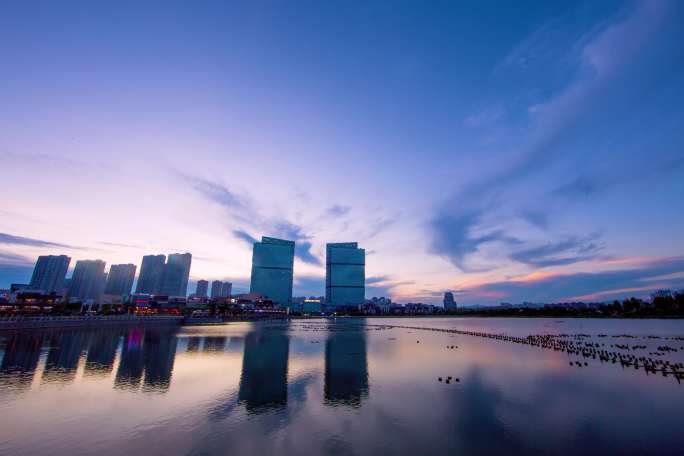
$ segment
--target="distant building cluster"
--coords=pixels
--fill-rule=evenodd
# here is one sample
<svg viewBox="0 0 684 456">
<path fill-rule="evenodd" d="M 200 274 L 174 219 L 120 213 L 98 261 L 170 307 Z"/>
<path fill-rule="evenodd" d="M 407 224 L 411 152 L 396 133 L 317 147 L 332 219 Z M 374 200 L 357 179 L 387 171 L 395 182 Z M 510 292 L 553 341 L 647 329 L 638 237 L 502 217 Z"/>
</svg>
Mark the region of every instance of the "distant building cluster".
<svg viewBox="0 0 684 456">
<path fill-rule="evenodd" d="M 46 255 L 38 258 L 29 284 L 14 284 L 4 295 L 0 293 L 0 304 L 24 304 L 26 309 L 41 311 L 56 305 L 79 305 L 81 311 L 99 311 L 105 306 L 133 306 L 137 312 L 144 312 L 187 307 L 201 307 L 238 304 L 249 307 L 267 306 L 283 309 L 289 312 L 315 314 L 327 311 L 360 311 L 366 303 L 365 298 L 365 251 L 355 243 L 331 243 L 326 245 L 326 297 L 293 298 L 295 242 L 266 236 L 253 245 L 251 276 L 249 293 L 233 295 L 232 282 L 217 280 L 198 280 L 195 292 L 188 296 L 188 285 L 192 261 L 191 253 L 156 254 L 143 256 L 136 281 L 136 264 L 112 264 L 107 273 L 105 261 L 99 260 L 78 260 L 74 266 L 71 277 L 67 278 L 71 258 L 65 255 Z M 383 301 L 382 310 L 390 311 Z"/>
</svg>

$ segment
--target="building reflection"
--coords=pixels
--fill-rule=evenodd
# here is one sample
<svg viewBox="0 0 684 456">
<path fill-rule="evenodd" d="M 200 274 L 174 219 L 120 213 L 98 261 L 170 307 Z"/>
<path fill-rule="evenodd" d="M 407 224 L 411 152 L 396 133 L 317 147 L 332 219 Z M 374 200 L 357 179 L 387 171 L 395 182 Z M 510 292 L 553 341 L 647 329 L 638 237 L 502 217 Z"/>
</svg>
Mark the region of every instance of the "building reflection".
<svg viewBox="0 0 684 456">
<path fill-rule="evenodd" d="M 231 336 L 228 341 L 227 348 L 230 351 L 240 351 L 243 349 L 244 339 L 245 338 L 241 337 Z"/>
<path fill-rule="evenodd" d="M 42 334 L 14 334 L 7 342 L 5 346 L 4 354 L 0 368 L 0 385 L 2 388 L 25 389 L 31 385 L 40 357 L 44 338 Z"/>
<path fill-rule="evenodd" d="M 188 337 L 187 340 L 187 344 L 186 351 L 189 353 L 195 353 L 199 352 L 200 347 L 202 338 L 200 337 Z"/>
<path fill-rule="evenodd" d="M 247 334 L 244 340 L 244 350 L 242 370 L 238 395 L 238 400 L 244 403 L 248 412 L 255 413 L 268 409 L 284 407 L 287 402 L 287 382 L 289 347 L 289 336 L 281 329 L 266 329 L 257 324 L 255 330 Z"/>
<path fill-rule="evenodd" d="M 124 337 L 124 341 L 121 351 L 120 361 L 115 380 L 115 388 L 137 390 L 141 385 L 144 392 L 164 392 L 169 389 L 177 348 L 178 340 L 176 336 L 177 329 L 170 329 L 146 330 L 136 329 L 130 330 Z"/>
<path fill-rule="evenodd" d="M 120 333 L 113 331 L 99 331 L 92 334 L 86 358 L 85 369 L 85 375 L 93 375 L 103 376 L 111 373 L 115 360 L 120 338 Z"/>
<path fill-rule="evenodd" d="M 43 382 L 68 382 L 74 380 L 81 356 L 86 349 L 89 337 L 89 334 L 83 331 L 75 331 L 73 332 L 62 332 L 55 335 L 50 339 L 50 347 L 48 354 L 42 379 Z"/>
<path fill-rule="evenodd" d="M 368 396 L 368 373 L 366 339 L 364 327 L 351 326 L 347 327 L 341 326 L 337 329 L 328 333 L 325 348 L 325 379 L 324 394 L 326 405 L 346 405 L 356 407 L 360 405 L 362 399 Z"/>
<path fill-rule="evenodd" d="M 175 359 L 178 339 L 177 340 L 175 328 L 174 329 L 149 331 L 145 333 L 143 348 L 144 370 L 144 382 L 143 391 L 165 392 L 169 387 Z"/>
<path fill-rule="evenodd" d="M 143 353 L 142 349 L 144 332 L 140 329 L 132 329 L 125 334 L 120 356 L 120 360 L 115 380 L 115 387 L 122 389 L 138 389 L 141 381 L 144 367 L 143 360 Z"/>
<path fill-rule="evenodd" d="M 227 341 L 227 337 L 204 337 L 203 352 L 217 352 L 224 351 L 226 346 Z"/>
</svg>

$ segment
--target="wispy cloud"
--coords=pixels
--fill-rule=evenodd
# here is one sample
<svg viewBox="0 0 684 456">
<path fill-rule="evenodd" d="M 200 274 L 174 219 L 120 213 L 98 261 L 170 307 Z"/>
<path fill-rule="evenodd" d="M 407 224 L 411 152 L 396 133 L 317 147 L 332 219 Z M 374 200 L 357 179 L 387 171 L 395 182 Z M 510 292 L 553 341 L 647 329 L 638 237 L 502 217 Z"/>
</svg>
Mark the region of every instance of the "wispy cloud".
<svg viewBox="0 0 684 456">
<path fill-rule="evenodd" d="M 207 200 L 219 205 L 238 221 L 249 224 L 255 224 L 260 218 L 256 211 L 253 203 L 248 197 L 238 194 L 230 189 L 224 184 L 184 173 L 176 172 L 176 174 L 182 177 L 190 186 Z"/>
<path fill-rule="evenodd" d="M 110 242 L 103 241 L 99 243 L 110 247 L 133 248 L 136 249 L 146 249 L 146 247 L 141 245 L 124 243 Z"/>
<path fill-rule="evenodd" d="M 541 268 L 551 266 L 569 265 L 574 263 L 596 259 L 603 247 L 598 242 L 598 234 L 594 234 L 586 237 L 579 237 L 573 236 L 558 242 L 548 243 L 544 245 L 525 249 L 513 252 L 510 257 L 516 261 L 535 267 Z"/>
<path fill-rule="evenodd" d="M 250 245 L 257 241 L 257 236 L 250 233 L 258 232 L 266 235 L 295 241 L 295 256 L 303 262 L 318 266 L 322 264 L 321 259 L 312 253 L 311 236 L 306 233 L 302 226 L 280 218 L 272 218 L 262 215 L 251 198 L 233 191 L 226 185 L 195 176 L 179 173 L 191 186 L 195 190 L 206 199 L 223 207 L 227 214 L 229 223 L 233 224 L 232 234 L 238 239 Z"/>
<path fill-rule="evenodd" d="M 242 240 L 250 246 L 254 244 L 254 243 L 259 241 L 254 237 L 245 231 L 240 229 L 236 229 L 232 231 L 233 235 L 238 239 Z"/>
<path fill-rule="evenodd" d="M 366 277 L 365 282 L 366 285 L 370 285 L 380 283 L 386 282 L 391 279 L 390 278 L 389 276 L 384 275 L 382 276 L 374 276 Z"/>
<path fill-rule="evenodd" d="M 389 275 L 382 275 L 380 276 L 373 276 L 367 277 L 365 281 L 366 295 L 368 297 L 395 296 L 398 287 L 407 286 L 414 285 L 415 281 L 403 280 L 399 280 Z"/>
<path fill-rule="evenodd" d="M 6 233 L 0 233 L 0 244 L 15 245 L 23 246 L 44 247 L 74 249 L 79 249 L 79 247 L 44 240 L 13 235 Z"/>
<path fill-rule="evenodd" d="M 368 225 L 369 227 L 367 235 L 367 238 L 373 238 L 377 236 L 382 233 L 390 227 L 395 224 L 399 216 L 391 218 L 387 217 L 379 217 L 375 219 L 370 221 Z"/>
<path fill-rule="evenodd" d="M 31 259 L 27 257 L 9 252 L 4 251 L 0 251 L 0 264 L 11 265 L 18 265 L 27 266 L 32 264 Z"/>
<path fill-rule="evenodd" d="M 351 211 L 351 207 L 337 204 L 330 207 L 326 210 L 326 215 L 330 216 L 331 217 L 342 217 L 346 215 Z"/>
<path fill-rule="evenodd" d="M 295 255 L 302 261 L 306 263 L 315 265 L 319 266 L 323 264 L 320 258 L 314 255 L 311 251 L 312 247 L 312 243 L 308 241 L 300 241 L 295 244 Z"/>
<path fill-rule="evenodd" d="M 321 296 L 325 295 L 325 277 L 316 275 L 303 275 L 299 274 L 294 277 L 293 291 L 293 295 L 298 296 Z"/>
<path fill-rule="evenodd" d="M 432 251 L 447 257 L 450 261 L 460 269 L 469 272 L 481 271 L 486 268 L 473 266 L 467 263 L 468 256 L 478 251 L 483 244 L 498 242 L 509 245 L 518 245 L 522 242 L 513 236 L 509 236 L 502 229 L 495 229 L 485 232 L 475 233 L 476 229 L 481 223 L 485 210 L 473 208 L 469 210 L 457 211 L 452 211 L 448 209 L 440 211 L 431 221 Z"/>
<path fill-rule="evenodd" d="M 498 242 L 505 248 L 500 249 L 503 256 L 532 266 L 559 265 L 589 257 L 589 253 L 573 257 L 553 256 L 552 250 L 569 246 L 569 240 L 549 232 L 549 218 L 557 204 L 552 198 L 564 195 L 591 195 L 597 193 L 603 186 L 589 177 L 574 176 L 566 183 L 551 190 L 539 186 L 539 175 L 563 157 L 564 149 L 558 145 L 565 135 L 592 106 L 597 95 L 610 89 L 610 80 L 643 50 L 650 36 L 657 30 L 666 13 L 667 2 L 643 2 L 627 18 L 607 25 L 578 40 L 580 72 L 567 86 L 545 101 L 532 105 L 529 109 L 530 124 L 525 142 L 518 147 L 518 159 L 501 171 L 476 180 L 450 196 L 436 210 L 429 223 L 430 251 L 448 259 L 458 268 L 465 271 L 480 271 L 486 268 L 471 265 L 469 260 L 487 244 Z M 527 242 L 518 234 L 512 234 L 501 226 L 512 225 L 517 217 L 545 230 L 549 239 L 546 248 L 533 245 L 524 250 L 519 247 Z M 507 58 L 497 71 L 511 64 L 523 64 L 528 55 L 545 46 L 545 33 L 552 33 L 553 26 L 549 25 L 537 31 Z M 522 198 L 519 192 L 511 197 L 523 182 L 527 185 L 527 196 Z"/>
<path fill-rule="evenodd" d="M 644 296 L 655 289 L 663 287 L 676 289 L 684 287 L 684 280 L 680 273 L 684 271 L 684 257 L 673 257 L 646 261 L 636 267 L 596 272 L 588 272 L 565 274 L 535 274 L 528 277 L 486 283 L 465 287 L 456 287 L 462 290 L 459 294 L 464 302 L 472 304 L 491 304 L 501 300 L 518 303 L 523 301 L 544 302 L 553 302 L 574 300 L 579 298 L 605 300 L 635 295 Z"/>
</svg>

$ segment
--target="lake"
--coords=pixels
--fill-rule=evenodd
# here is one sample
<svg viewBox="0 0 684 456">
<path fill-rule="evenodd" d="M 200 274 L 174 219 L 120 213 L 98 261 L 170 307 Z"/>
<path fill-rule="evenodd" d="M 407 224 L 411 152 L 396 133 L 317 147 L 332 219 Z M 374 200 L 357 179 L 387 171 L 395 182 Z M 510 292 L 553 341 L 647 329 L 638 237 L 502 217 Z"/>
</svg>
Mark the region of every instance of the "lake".
<svg viewBox="0 0 684 456">
<path fill-rule="evenodd" d="M 684 384 L 673 373 L 684 360 L 684 320 L 657 320 L 454 318 L 337 318 L 170 328 L 34 331 L 0 335 L 0 454 L 127 454 L 384 455 L 495 454 L 681 454 L 684 447 Z M 639 359 L 657 360 L 661 369 L 650 372 L 639 366 Z M 529 335 L 537 335 L 547 347 L 520 342 Z M 551 348 L 548 343 L 580 350 L 571 352 Z M 614 362 L 619 354 L 635 363 Z"/>
</svg>

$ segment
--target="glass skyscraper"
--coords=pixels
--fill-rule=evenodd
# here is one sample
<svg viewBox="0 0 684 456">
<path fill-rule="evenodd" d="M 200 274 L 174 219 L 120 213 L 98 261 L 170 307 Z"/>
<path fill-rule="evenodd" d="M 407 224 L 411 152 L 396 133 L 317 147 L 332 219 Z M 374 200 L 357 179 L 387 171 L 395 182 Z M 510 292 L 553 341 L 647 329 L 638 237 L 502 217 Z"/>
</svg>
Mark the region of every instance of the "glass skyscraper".
<svg viewBox="0 0 684 456">
<path fill-rule="evenodd" d="M 75 298 L 85 301 L 90 300 L 97 302 L 99 301 L 103 292 L 106 278 L 105 271 L 105 262 L 101 260 L 81 260 L 76 262 L 72 277 L 68 295 L 70 299 Z"/>
<path fill-rule="evenodd" d="M 105 294 L 122 296 L 126 295 L 130 295 L 135 276 L 136 269 L 136 265 L 132 264 L 118 264 L 116 265 L 111 265 L 104 292 Z"/>
<path fill-rule="evenodd" d="M 208 288 L 209 282 L 205 280 L 199 280 L 197 283 L 195 294 L 196 297 L 207 297 L 208 293 Z"/>
<path fill-rule="evenodd" d="M 186 296 L 192 256 L 190 253 L 178 254 L 170 254 L 166 265 L 164 271 L 161 290 L 161 294 L 171 296 Z"/>
<path fill-rule="evenodd" d="M 140 293 L 155 294 L 160 292 L 165 266 L 166 255 L 147 255 L 143 257 L 137 285 L 136 288 L 136 293 Z"/>
<path fill-rule="evenodd" d="M 223 282 L 218 280 L 216 280 L 212 282 L 211 289 L 211 297 L 213 298 L 217 298 L 221 297 L 221 294 Z"/>
<path fill-rule="evenodd" d="M 232 293 L 232 283 L 230 282 L 223 282 L 221 289 L 221 297 L 230 297 Z"/>
<path fill-rule="evenodd" d="M 267 237 L 262 237 L 261 242 L 254 242 L 253 251 L 250 292 L 263 295 L 280 305 L 288 307 L 291 303 L 292 297 L 294 250 L 295 245 L 294 241 L 290 241 Z"/>
<path fill-rule="evenodd" d="M 61 293 L 64 287 L 65 278 L 70 262 L 70 257 L 63 255 L 49 255 L 45 256 L 39 256 L 35 266 L 30 283 L 28 288 L 32 290 L 41 290 L 46 293 L 53 293 L 51 292 Z"/>
<path fill-rule="evenodd" d="M 338 307 L 356 307 L 363 304 L 365 297 L 365 250 L 359 248 L 356 242 L 350 243 L 330 243 L 326 245 L 326 303 L 331 306 Z"/>
</svg>

